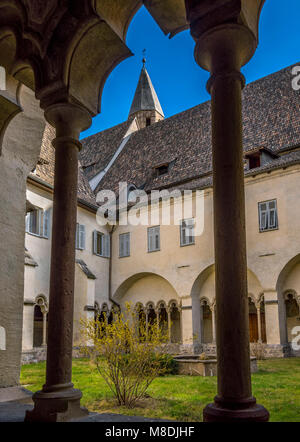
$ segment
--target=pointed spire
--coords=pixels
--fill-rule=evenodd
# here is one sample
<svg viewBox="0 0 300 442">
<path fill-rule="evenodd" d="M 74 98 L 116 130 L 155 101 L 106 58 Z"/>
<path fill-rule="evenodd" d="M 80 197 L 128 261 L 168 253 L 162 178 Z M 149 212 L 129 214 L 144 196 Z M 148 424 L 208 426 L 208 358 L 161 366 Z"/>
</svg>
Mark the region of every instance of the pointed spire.
<svg viewBox="0 0 300 442">
<path fill-rule="evenodd" d="M 143 66 L 141 72 L 138 84 L 132 104 L 129 115 L 130 116 L 139 112 L 146 111 L 154 111 L 158 113 L 160 117 L 164 118 L 164 114 L 162 108 L 151 80 L 145 66 L 146 62 L 145 54 L 145 50 L 144 50 Z"/>
</svg>

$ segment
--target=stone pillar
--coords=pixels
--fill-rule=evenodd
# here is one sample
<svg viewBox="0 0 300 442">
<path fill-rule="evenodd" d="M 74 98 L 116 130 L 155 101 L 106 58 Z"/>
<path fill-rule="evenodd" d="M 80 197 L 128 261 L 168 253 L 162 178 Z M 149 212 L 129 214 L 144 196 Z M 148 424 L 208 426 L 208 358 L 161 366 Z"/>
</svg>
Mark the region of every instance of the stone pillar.
<svg viewBox="0 0 300 442">
<path fill-rule="evenodd" d="M 157 324 L 156 322 L 158 332 L 159 332 L 160 326 L 160 317 L 159 312 L 160 314 L 160 309 L 158 308 L 155 309 L 156 318 Z"/>
<path fill-rule="evenodd" d="M 279 311 L 278 296 L 276 291 L 264 291 L 265 309 L 266 335 L 267 344 L 277 345 L 281 345 L 281 337 L 280 328 Z"/>
<path fill-rule="evenodd" d="M 183 346 L 185 346 L 187 350 L 191 349 L 192 352 L 192 350 L 194 341 L 193 328 L 193 319 L 192 310 L 191 299 L 190 297 L 188 298 L 182 298 L 181 315 L 181 328 L 182 342 Z"/>
<path fill-rule="evenodd" d="M 261 343 L 262 341 L 262 337 L 261 320 L 261 314 L 260 301 L 256 306 L 257 312 L 258 328 L 258 342 Z"/>
<path fill-rule="evenodd" d="M 88 128 L 91 122 L 90 115 L 81 107 L 64 103 L 51 106 L 45 111 L 45 116 L 48 122 L 56 128 L 56 138 L 53 142 L 55 149 L 55 175 L 53 213 L 52 244 L 48 328 L 46 382 L 42 390 L 34 394 L 33 399 L 35 405 L 33 411 L 27 411 L 25 421 L 65 421 L 75 417 L 79 417 L 86 413 L 80 406 L 81 392 L 73 388 L 71 380 L 72 374 L 72 353 L 75 259 L 75 239 L 77 212 L 78 164 L 78 152 L 81 147 L 79 140 L 80 132 Z"/>
<path fill-rule="evenodd" d="M 200 326 L 199 330 L 200 334 L 199 339 L 201 344 L 204 343 L 204 324 L 203 320 L 204 322 L 203 315 L 203 306 L 204 305 L 200 304 Z"/>
<path fill-rule="evenodd" d="M 146 333 L 147 339 L 148 337 L 149 332 L 148 327 L 148 310 L 146 307 L 145 317 L 146 315 L 145 319 Z"/>
<path fill-rule="evenodd" d="M 173 342 L 172 341 L 171 336 L 171 308 L 169 307 L 167 307 L 168 321 L 168 329 L 169 339 L 169 343 Z"/>
<path fill-rule="evenodd" d="M 212 74 L 208 84 L 208 90 L 211 94 L 214 203 L 214 224 L 216 283 L 216 320 L 218 375 L 218 393 L 213 404 L 209 404 L 204 410 L 204 422 L 244 422 L 267 421 L 270 415 L 264 407 L 257 405 L 251 390 L 250 355 L 247 280 L 244 179 L 242 125 L 242 108 L 241 95 L 245 80 L 240 71 L 241 67 L 246 64 L 255 52 L 257 40 L 253 32 L 249 27 L 248 15 L 258 6 L 259 2 L 249 9 L 244 1 L 232 2 L 225 11 L 218 0 L 214 2 L 204 1 L 186 0 L 188 19 L 191 25 L 191 32 L 196 42 L 195 56 L 197 63 Z M 242 3 L 246 10 L 242 12 Z M 215 19 L 219 12 L 219 20 Z"/>
<path fill-rule="evenodd" d="M 34 318 L 34 310 L 35 302 L 32 300 L 26 300 L 25 298 L 24 302 L 23 313 L 23 321 L 22 344 L 22 351 L 27 350 L 32 350 L 33 348 L 33 340 Z"/>
<path fill-rule="evenodd" d="M 212 330 L 213 340 L 213 344 L 217 343 L 216 342 L 216 329 L 215 312 L 215 305 L 212 305 L 211 309 L 212 315 Z"/>
<path fill-rule="evenodd" d="M 44 348 L 47 344 L 47 312 L 45 311 L 41 312 L 43 313 L 43 335 L 42 346 L 44 346 Z"/>
</svg>

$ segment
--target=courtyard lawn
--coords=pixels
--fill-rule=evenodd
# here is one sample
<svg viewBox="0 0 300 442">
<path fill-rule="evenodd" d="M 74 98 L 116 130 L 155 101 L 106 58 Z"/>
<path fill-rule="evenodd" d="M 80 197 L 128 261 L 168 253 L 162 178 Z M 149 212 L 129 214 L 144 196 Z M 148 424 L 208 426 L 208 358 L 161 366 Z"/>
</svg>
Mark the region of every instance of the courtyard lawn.
<svg viewBox="0 0 300 442">
<path fill-rule="evenodd" d="M 78 359 L 73 361 L 73 381 L 76 388 L 80 388 L 83 393 L 82 405 L 86 406 L 91 411 L 95 411 L 100 413 L 107 412 L 183 421 L 201 421 L 203 407 L 212 400 L 216 393 L 216 377 L 167 376 L 156 379 L 148 390 L 148 396 L 133 409 L 118 406 L 105 382 L 87 359 Z M 278 422 L 300 422 L 300 358 L 293 358 L 289 359 L 278 359 L 258 361 L 259 372 L 252 376 L 253 392 L 259 403 L 267 407 L 271 415 L 271 421 Z M 45 370 L 45 362 L 22 366 L 21 384 L 25 387 L 34 392 L 41 388 L 44 382 Z"/>
</svg>

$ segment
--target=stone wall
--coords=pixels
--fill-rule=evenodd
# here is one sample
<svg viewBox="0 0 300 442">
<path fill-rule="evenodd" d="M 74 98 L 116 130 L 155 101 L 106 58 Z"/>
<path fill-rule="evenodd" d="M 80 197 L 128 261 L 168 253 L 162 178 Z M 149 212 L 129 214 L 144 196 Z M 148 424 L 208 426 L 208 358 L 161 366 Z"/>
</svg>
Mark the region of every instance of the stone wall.
<svg viewBox="0 0 300 442">
<path fill-rule="evenodd" d="M 15 386 L 19 384 L 20 362 L 21 358 L 24 274 L 24 246 L 25 224 L 26 186 L 27 176 L 35 165 L 38 159 L 45 123 L 37 101 L 31 91 L 25 87 L 19 88 L 15 80 L 7 78 L 7 90 L 0 94 L 0 114 L 4 112 L 9 115 L 9 102 L 15 110 L 12 114 L 13 118 L 8 125 L 0 119 L 0 186 L 1 190 L 0 201 L 0 269 L 1 273 L 0 284 L 0 322 L 5 338 L 0 350 L 0 388 Z M 17 105 L 22 112 L 15 115 Z"/>
</svg>

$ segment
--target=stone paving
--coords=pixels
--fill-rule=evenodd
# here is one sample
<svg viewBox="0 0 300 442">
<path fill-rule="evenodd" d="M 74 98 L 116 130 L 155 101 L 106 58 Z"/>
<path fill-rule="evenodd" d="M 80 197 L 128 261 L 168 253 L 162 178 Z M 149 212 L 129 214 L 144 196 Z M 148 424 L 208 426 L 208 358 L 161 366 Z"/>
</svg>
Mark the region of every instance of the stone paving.
<svg viewBox="0 0 300 442">
<path fill-rule="evenodd" d="M 30 410 L 34 407 L 31 405 L 18 402 L 10 401 L 12 402 L 4 402 L 0 403 L 0 423 L 9 422 L 23 422 L 24 420 L 26 410 Z M 162 420 L 148 419 L 142 417 L 103 413 L 104 414 L 90 413 L 89 415 L 83 418 L 74 420 L 73 422 L 134 422 L 163 422 Z"/>
</svg>

